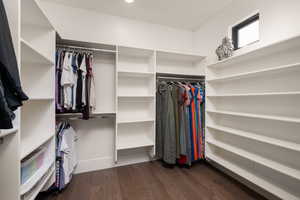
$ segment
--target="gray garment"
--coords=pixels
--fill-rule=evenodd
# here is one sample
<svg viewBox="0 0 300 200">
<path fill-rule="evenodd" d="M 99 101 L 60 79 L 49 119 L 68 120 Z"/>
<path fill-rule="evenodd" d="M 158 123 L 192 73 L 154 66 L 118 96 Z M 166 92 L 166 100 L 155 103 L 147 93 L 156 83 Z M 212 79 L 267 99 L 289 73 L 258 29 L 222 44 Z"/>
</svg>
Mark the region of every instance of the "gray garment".
<svg viewBox="0 0 300 200">
<path fill-rule="evenodd" d="M 176 137 L 176 158 L 179 159 L 180 159 L 180 143 L 179 126 L 179 110 L 178 106 L 179 96 L 179 86 L 177 85 L 172 85 L 172 97 L 174 108 L 175 131 Z"/>
<path fill-rule="evenodd" d="M 166 163 L 171 164 L 176 164 L 176 138 L 175 125 L 175 121 L 174 104 L 172 95 L 173 89 L 173 87 L 169 85 L 167 89 L 167 110 L 165 114 L 166 115 L 165 118 L 166 118 L 165 123 L 166 123 L 164 141 L 164 152 L 163 159 Z"/>
<path fill-rule="evenodd" d="M 184 106 L 185 101 L 184 100 L 185 88 L 181 87 L 179 89 L 179 103 L 178 101 L 179 109 L 179 131 L 180 149 L 180 154 L 186 156 L 187 156 L 187 148 L 186 133 L 187 127 L 186 129 L 187 124 L 186 123 L 186 119 Z"/>
<path fill-rule="evenodd" d="M 158 159 L 163 159 L 163 161 L 169 164 L 176 164 L 176 142 L 175 121 L 174 108 L 174 104 L 172 96 L 172 92 L 173 88 L 165 82 L 161 82 L 158 86 L 157 93 L 157 110 L 156 115 L 157 119 L 156 132 L 156 155 Z"/>
<path fill-rule="evenodd" d="M 163 129 L 162 116 L 164 112 L 165 107 L 162 105 L 166 100 L 165 101 L 166 96 L 165 95 L 166 91 L 166 87 L 167 85 L 160 84 L 159 86 L 158 84 L 156 95 L 156 155 L 157 159 L 162 159 L 163 157 Z"/>
</svg>

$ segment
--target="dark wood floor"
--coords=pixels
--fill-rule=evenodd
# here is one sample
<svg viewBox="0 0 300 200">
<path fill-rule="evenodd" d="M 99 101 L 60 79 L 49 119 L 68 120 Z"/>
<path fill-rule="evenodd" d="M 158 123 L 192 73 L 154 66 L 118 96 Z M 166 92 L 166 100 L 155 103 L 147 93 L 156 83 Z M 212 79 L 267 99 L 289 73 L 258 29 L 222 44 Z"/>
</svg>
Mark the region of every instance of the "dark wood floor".
<svg viewBox="0 0 300 200">
<path fill-rule="evenodd" d="M 179 168 L 169 169 L 163 168 L 160 162 L 153 162 L 121 167 L 117 168 L 88 173 L 84 174 L 76 175 L 67 189 L 60 194 L 56 195 L 42 195 L 37 198 L 40 200 L 251 200 L 256 199 L 265 200 L 264 198 L 242 185 L 207 164 L 196 164 L 190 169 L 183 169 Z"/>
</svg>

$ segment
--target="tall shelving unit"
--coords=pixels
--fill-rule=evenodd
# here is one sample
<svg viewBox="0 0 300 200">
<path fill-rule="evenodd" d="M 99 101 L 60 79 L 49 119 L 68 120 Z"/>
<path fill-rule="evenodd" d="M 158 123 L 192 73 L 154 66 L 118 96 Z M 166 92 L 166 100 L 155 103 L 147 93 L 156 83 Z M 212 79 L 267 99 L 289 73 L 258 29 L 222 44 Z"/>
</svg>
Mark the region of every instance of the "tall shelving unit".
<svg viewBox="0 0 300 200">
<path fill-rule="evenodd" d="M 155 92 L 156 88 L 155 79 L 155 74 L 156 58 L 154 50 L 150 50 L 127 47 L 118 46 L 117 67 L 117 77 L 116 81 L 117 91 L 116 97 L 117 103 L 116 131 L 115 140 L 115 163 L 125 164 L 122 162 L 130 162 L 131 158 L 129 157 L 133 156 L 133 160 L 137 161 L 140 154 L 142 158 L 145 153 L 153 156 L 155 145 Z"/>
<path fill-rule="evenodd" d="M 19 126 L 20 116 L 20 112 L 18 109 L 15 113 L 17 118 L 13 121 L 14 129 L 10 130 L 0 130 L 0 178 L 0 189 L 1 199 L 19 199 L 19 194 L 20 172 L 20 163 L 19 159 L 20 143 L 20 135 Z M 7 16 L 11 33 L 16 56 L 19 65 L 20 62 L 20 55 L 19 34 L 20 30 L 19 23 L 19 0 L 10 0 L 8 1 L 3 1 Z"/>
<path fill-rule="evenodd" d="M 282 199 L 300 199 L 299 189 L 300 185 L 300 161 L 299 157 L 300 145 L 299 129 L 300 125 L 300 113 L 298 108 L 300 104 L 300 67 L 299 62 L 300 36 L 291 39 L 267 46 L 212 64 L 207 67 L 207 95 L 206 140 L 207 158 L 221 165 L 237 175 L 258 186 L 268 198 L 278 197 Z"/>
<path fill-rule="evenodd" d="M 45 151 L 43 162 L 39 168 L 24 182 L 20 184 L 20 198 L 26 200 L 33 200 L 48 182 L 53 180 L 55 169 L 55 93 L 54 89 L 55 83 L 55 69 L 54 65 L 55 61 L 55 31 L 45 14 L 38 1 L 34 0 L 22 0 L 20 7 L 21 11 L 20 50 L 21 61 L 20 74 L 24 90 L 29 97 L 29 101 L 25 103 L 21 110 L 20 135 L 20 142 L 21 146 L 19 162 L 24 163 L 32 156 L 39 151 Z"/>
</svg>

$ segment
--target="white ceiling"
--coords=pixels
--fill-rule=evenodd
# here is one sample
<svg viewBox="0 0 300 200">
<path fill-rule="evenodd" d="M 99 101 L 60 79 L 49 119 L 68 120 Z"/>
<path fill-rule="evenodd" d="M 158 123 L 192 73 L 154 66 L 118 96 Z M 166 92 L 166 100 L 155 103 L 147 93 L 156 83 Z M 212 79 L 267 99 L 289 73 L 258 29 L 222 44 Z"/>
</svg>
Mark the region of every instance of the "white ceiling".
<svg viewBox="0 0 300 200">
<path fill-rule="evenodd" d="M 49 1 L 60 3 L 74 7 L 88 9 L 107 14 L 135 19 L 157 24 L 165 25 L 177 28 L 185 29 L 194 30 L 201 26 L 207 19 L 211 17 L 217 13 L 227 5 L 233 1 L 231 0 L 135 0 L 135 2 L 131 4 L 124 3 L 124 0 L 51 0 Z"/>
</svg>

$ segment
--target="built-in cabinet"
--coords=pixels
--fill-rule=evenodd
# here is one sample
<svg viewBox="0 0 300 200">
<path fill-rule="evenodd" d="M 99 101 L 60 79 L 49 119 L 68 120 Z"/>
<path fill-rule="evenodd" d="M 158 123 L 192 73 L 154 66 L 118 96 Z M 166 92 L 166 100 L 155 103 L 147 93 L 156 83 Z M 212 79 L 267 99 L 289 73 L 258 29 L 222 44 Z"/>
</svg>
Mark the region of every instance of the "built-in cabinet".
<svg viewBox="0 0 300 200">
<path fill-rule="evenodd" d="M 300 46 L 300 36 L 289 40 L 277 43 L 224 60 L 208 66 L 207 70 L 206 133 L 206 154 L 207 158 L 219 164 L 271 194 L 283 199 L 300 199 L 300 161 L 299 157 L 300 147 L 300 139 L 299 135 L 300 121 L 299 103 L 300 99 L 300 56 L 299 52 Z M 270 195 L 266 194 L 269 198 L 274 199 Z"/>
<path fill-rule="evenodd" d="M 155 155 L 156 77 L 157 73 L 193 75 L 206 75 L 206 153 L 207 159 L 224 167 L 240 177 L 260 187 L 269 198 L 275 196 L 285 199 L 300 199 L 300 162 L 299 158 L 300 146 L 299 132 L 300 126 L 300 113 L 297 109 L 300 105 L 300 53 L 300 38 L 298 37 L 252 51 L 209 65 L 204 73 L 203 56 L 191 53 L 113 45 L 99 44 L 70 40 L 64 38 L 56 41 L 56 32 L 41 8 L 37 0 L 4 1 L 8 13 L 23 86 L 30 99 L 17 112 L 13 130 L 1 130 L 0 139 L 0 197 L 7 200 L 25 199 L 23 200 L 33 200 L 39 192 L 47 188 L 55 179 L 55 118 L 60 119 L 68 116 L 55 115 L 55 44 L 76 46 L 94 49 L 94 61 L 93 68 L 96 90 L 96 110 L 92 111 L 91 120 L 69 119 L 77 134 L 78 165 L 75 173 L 92 171 L 151 160 Z"/>
<path fill-rule="evenodd" d="M 200 65 L 194 66 L 193 63 L 199 62 L 205 58 L 197 54 L 175 53 L 132 47 L 98 44 L 79 41 L 74 41 L 61 38 L 57 42 L 57 46 L 66 47 L 76 47 L 87 48 L 93 51 L 94 58 L 93 71 L 96 84 L 96 110 L 92 112 L 92 117 L 89 121 L 83 120 L 69 120 L 76 131 L 78 135 L 77 145 L 78 151 L 78 165 L 75 173 L 79 173 L 148 161 L 152 160 L 155 155 L 155 144 L 156 90 L 156 77 L 158 62 L 162 63 L 166 60 L 172 63 L 189 63 L 188 66 L 193 66 L 193 71 L 202 71 Z M 169 65 L 168 70 L 161 69 L 160 72 L 171 73 L 178 74 L 179 65 Z M 62 119 L 69 116 L 64 116 L 59 114 L 57 119 Z M 186 68 L 185 64 L 182 68 Z"/>
<path fill-rule="evenodd" d="M 13 0 L 11 1 L 4 1 L 8 17 L 16 54 L 19 66 L 21 80 L 24 91 L 29 96 L 29 100 L 25 102 L 22 108 L 16 111 L 16 118 L 14 121 L 14 129 L 5 131 L 1 129 L 0 160 L 1 164 L 0 171 L 0 189 L 1 199 L 14 200 L 20 199 L 29 200 L 35 199 L 39 192 L 43 190 L 48 183 L 53 183 L 55 175 L 55 103 L 54 78 L 55 70 L 54 66 L 55 48 L 55 31 L 37 0 L 27 0 L 21 1 Z"/>
<path fill-rule="evenodd" d="M 25 102 L 20 112 L 21 112 L 19 127 L 20 127 L 20 155 L 19 162 L 21 162 L 21 176 L 20 193 L 21 199 L 28 200 L 34 200 L 37 194 L 41 191 L 48 181 L 53 183 L 55 174 L 55 82 L 55 30 L 45 15 L 43 10 L 40 6 L 38 1 L 34 0 L 20 1 L 21 18 L 20 31 L 20 73 L 23 89 L 29 97 L 29 101 Z"/>
</svg>

